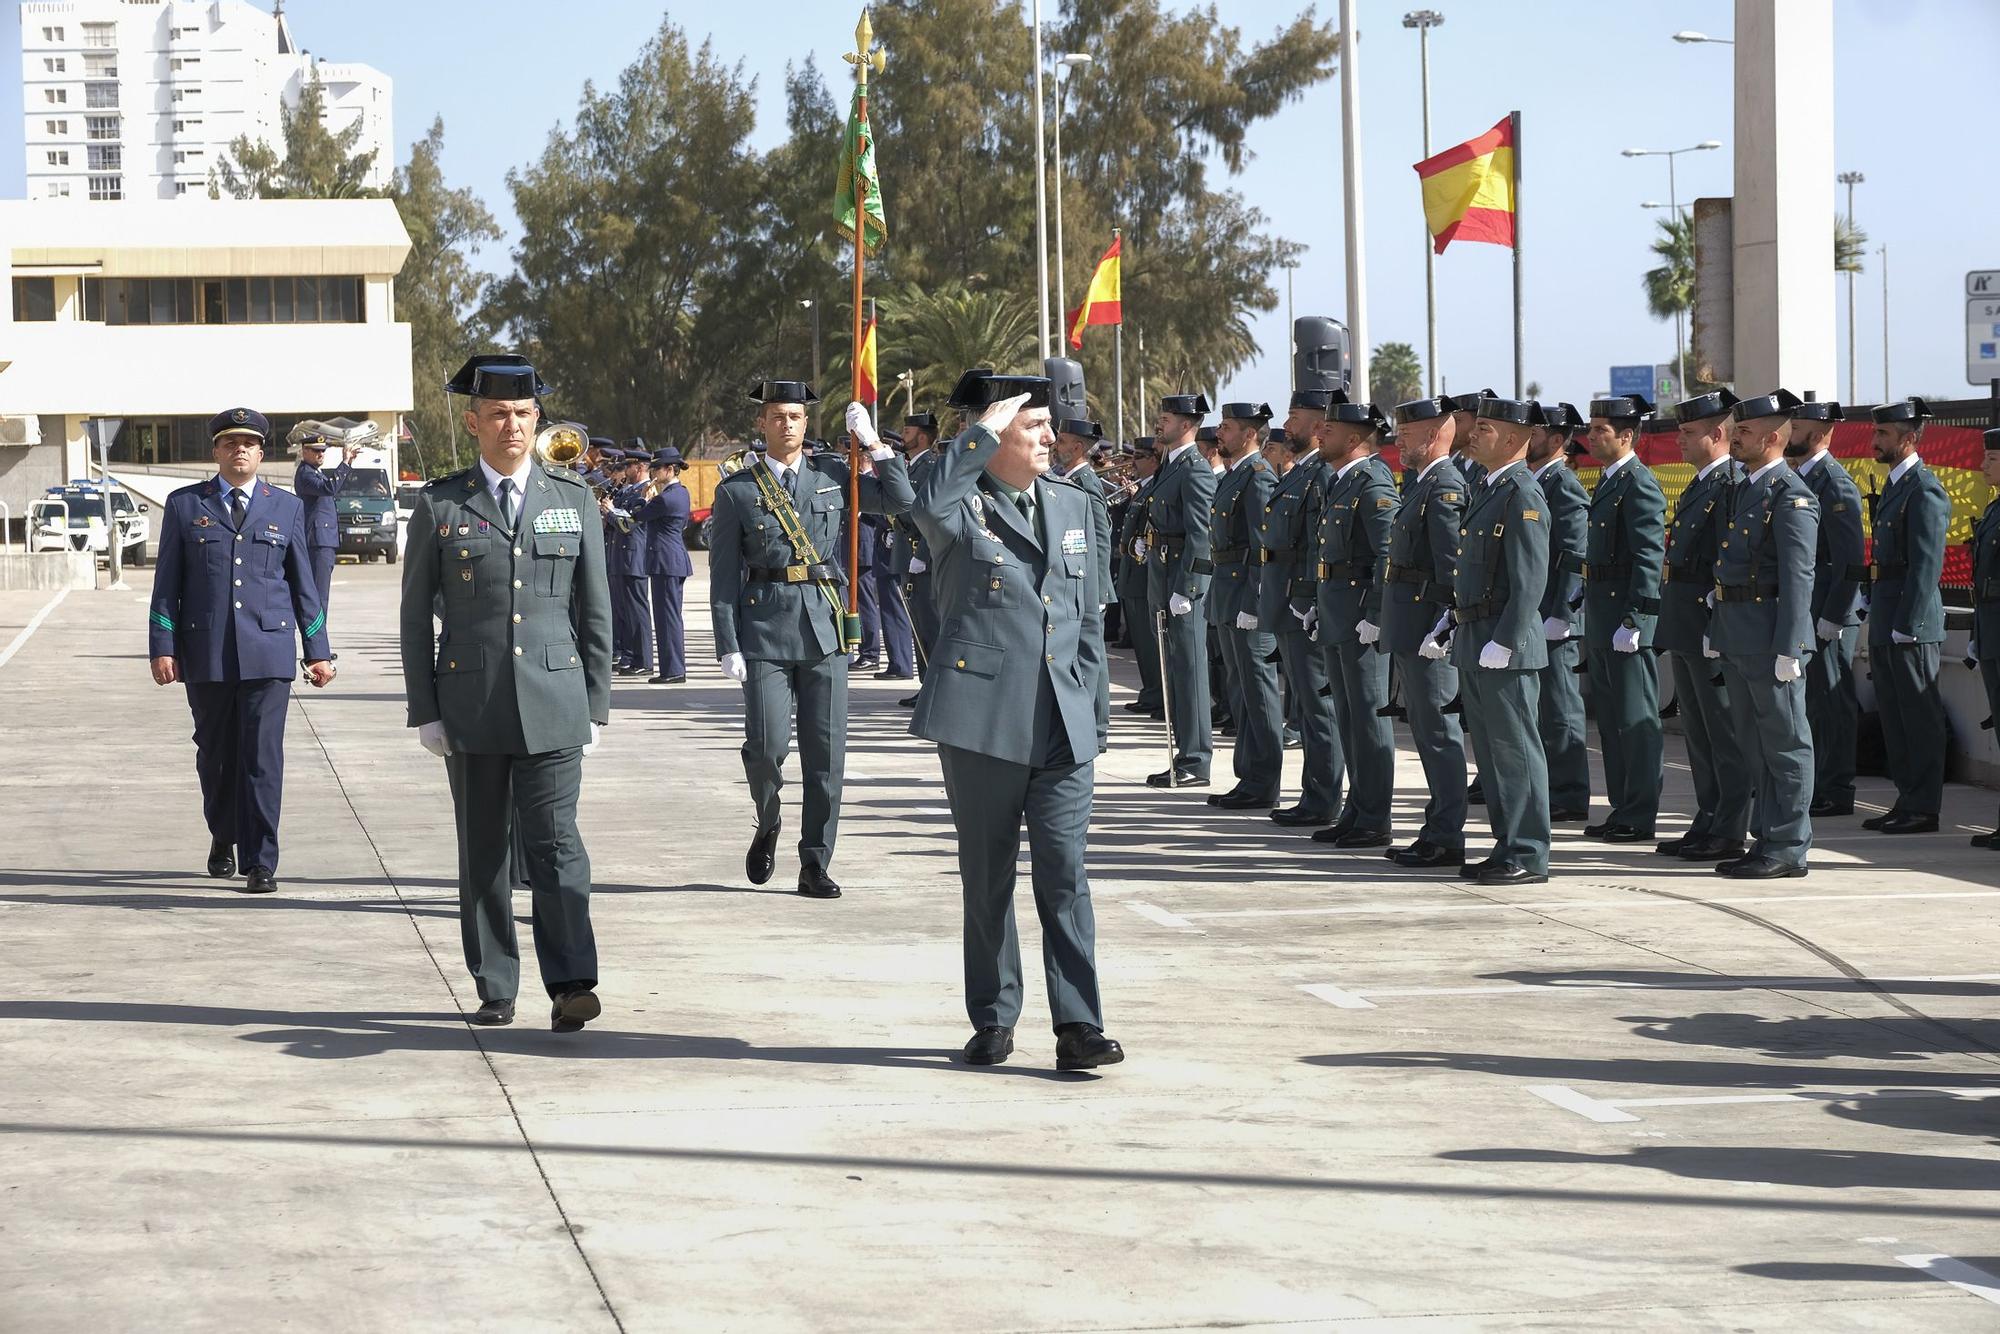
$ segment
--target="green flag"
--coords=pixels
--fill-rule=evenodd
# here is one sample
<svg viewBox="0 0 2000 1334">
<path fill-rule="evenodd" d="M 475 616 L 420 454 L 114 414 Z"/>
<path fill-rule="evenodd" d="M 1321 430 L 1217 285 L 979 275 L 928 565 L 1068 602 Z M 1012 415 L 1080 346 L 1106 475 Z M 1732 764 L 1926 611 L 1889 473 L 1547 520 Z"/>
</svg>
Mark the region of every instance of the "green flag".
<svg viewBox="0 0 2000 1334">
<path fill-rule="evenodd" d="M 864 247 L 869 250 L 878 249 L 886 239 L 887 230 L 879 179 L 876 172 L 872 135 L 865 113 L 862 89 L 858 84 L 845 135 L 835 203 L 836 220 L 841 234 L 850 241 L 854 240 L 858 193 L 864 222 Z"/>
</svg>

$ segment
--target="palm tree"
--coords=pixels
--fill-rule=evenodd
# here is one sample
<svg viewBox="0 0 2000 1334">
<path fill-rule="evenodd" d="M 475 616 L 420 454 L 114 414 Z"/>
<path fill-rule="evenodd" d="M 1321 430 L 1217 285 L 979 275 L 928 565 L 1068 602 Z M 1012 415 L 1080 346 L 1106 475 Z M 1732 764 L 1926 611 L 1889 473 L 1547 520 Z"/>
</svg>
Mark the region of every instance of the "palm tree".
<svg viewBox="0 0 2000 1334">
<path fill-rule="evenodd" d="M 1422 396 L 1423 371 L 1420 356 L 1412 345 L 1405 342 L 1384 342 L 1374 349 L 1370 369 L 1371 384 L 1367 387 L 1369 400 L 1385 405 L 1408 402 Z"/>
<path fill-rule="evenodd" d="M 913 371 L 916 406 L 940 408 L 962 372 L 979 365 L 1010 373 L 1038 372 L 1033 303 L 1012 294 L 955 281 L 926 291 L 909 284 L 884 291 L 878 302 L 877 375 L 885 402 L 902 370 Z M 849 338 L 831 340 L 821 383 L 826 420 L 837 421 L 851 395 Z M 838 327 L 846 330 L 849 314 L 830 308 Z"/>
<path fill-rule="evenodd" d="M 1661 266 L 1647 271 L 1642 280 L 1650 313 L 1657 319 L 1669 320 L 1691 308 L 1695 276 L 1692 222 L 1687 217 L 1677 215 L 1656 219 L 1658 233 L 1651 245 L 1652 253 L 1664 261 Z"/>
<path fill-rule="evenodd" d="M 1868 243 L 1867 233 L 1856 225 L 1852 218 L 1842 215 L 1836 215 L 1834 230 L 1834 267 L 1836 272 L 1857 273 L 1864 270 L 1863 260 Z"/>
</svg>

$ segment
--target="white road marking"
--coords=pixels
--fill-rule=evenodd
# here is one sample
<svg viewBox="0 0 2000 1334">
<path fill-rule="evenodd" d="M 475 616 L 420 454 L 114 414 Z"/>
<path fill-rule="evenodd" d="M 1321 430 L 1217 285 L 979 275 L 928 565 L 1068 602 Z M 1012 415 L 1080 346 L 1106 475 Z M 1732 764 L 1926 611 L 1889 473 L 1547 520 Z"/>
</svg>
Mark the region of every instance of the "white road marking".
<svg viewBox="0 0 2000 1334">
<path fill-rule="evenodd" d="M 1641 1118 L 1621 1111 L 1609 1103 L 1586 1095 L 1567 1085 L 1528 1086 L 1525 1091 L 1546 1100 L 1558 1107 L 1571 1111 L 1592 1121 L 1602 1123 L 1638 1122 Z"/>
<path fill-rule="evenodd" d="M 1193 925 L 1185 918 L 1151 904 L 1138 901 L 1125 900 L 1123 904 L 1138 915 L 1161 926 L 1194 934 L 1206 934 Z"/>
<path fill-rule="evenodd" d="M 1822 1090 L 1801 1090 L 1764 1094 L 1603 1099 L 1592 1097 L 1567 1086 L 1528 1086 L 1523 1090 L 1598 1123 L 1636 1122 L 1642 1119 L 1626 1109 L 1686 1106 L 1803 1102 L 1859 1102 L 1959 1097 L 1978 1100 L 2000 1098 L 2000 1087 L 1958 1087 Z"/>
<path fill-rule="evenodd" d="M 33 616 L 0 653 L 0 667 L 4 667 L 26 643 L 46 619 L 66 597 L 69 589 L 63 588 Z"/>
<path fill-rule="evenodd" d="M 1555 981 L 1544 983 L 1510 983 L 1478 986 L 1434 987 L 1341 988 L 1326 984 L 1311 984 L 1299 988 L 1346 1009 L 1378 1008 L 1373 1002 L 1382 998 L 1442 997 L 1543 994 L 1566 992 L 1617 991 L 1708 991 L 1716 988 L 1699 982 L 1665 983 L 1631 981 L 1572 982 Z M 1867 980 L 1886 987 L 1905 984 L 2000 981 L 2000 973 L 1893 977 L 1872 977 Z M 1775 989 L 1798 988 L 1802 979 L 1796 976 L 1770 977 L 1738 977 L 1717 973 L 1711 980 L 1715 983 L 1746 989 Z M 1346 998 L 1337 1001 L 1328 992 Z"/>
<path fill-rule="evenodd" d="M 1341 989 L 1330 984 L 1306 984 L 1299 987 L 1301 991 L 1327 1002 L 1339 1008 L 1350 1009 L 1376 1009 L 1376 1005 L 1358 993 Z"/>
<path fill-rule="evenodd" d="M 1996 1305 L 2000 1305 L 2000 1279 L 1960 1260 L 1945 1255 L 1897 1255 L 1896 1259 L 1902 1263 Z"/>
<path fill-rule="evenodd" d="M 2000 890 L 1988 891 L 1951 891 L 1863 894 L 1781 895 L 1705 899 L 1700 902 L 1638 894 L 1623 899 L 1519 902 L 1462 902 L 1427 904 L 1388 903 L 1318 907 L 1189 911 L 1180 916 L 1189 921 L 1282 917 L 1364 915 L 1414 915 L 1471 912 L 1544 911 L 1602 908 L 1628 909 L 1642 907 L 1698 907 L 1705 904 L 1738 905 L 1909 900 L 1982 899 L 2000 898 Z"/>
</svg>

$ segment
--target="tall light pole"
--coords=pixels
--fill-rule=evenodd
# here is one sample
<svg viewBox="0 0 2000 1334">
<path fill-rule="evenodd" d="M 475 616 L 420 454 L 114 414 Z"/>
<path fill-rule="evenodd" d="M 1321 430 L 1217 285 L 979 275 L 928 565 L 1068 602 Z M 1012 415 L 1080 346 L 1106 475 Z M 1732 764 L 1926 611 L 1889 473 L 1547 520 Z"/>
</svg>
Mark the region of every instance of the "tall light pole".
<svg viewBox="0 0 2000 1334">
<path fill-rule="evenodd" d="M 1856 347 L 1855 270 L 1851 267 L 1846 271 L 1848 310 L 1849 371 L 1849 401 L 1854 402 L 1859 400 L 1857 351 Z M 1837 181 L 1846 186 L 1847 209 L 1846 216 L 1849 227 L 1854 226 L 1854 187 L 1866 179 L 1861 171 L 1847 171 L 1837 174 Z"/>
<path fill-rule="evenodd" d="M 1890 394 L 1889 383 L 1890 374 L 1889 349 L 1889 286 L 1887 268 L 1887 248 L 1885 243 L 1879 247 L 1880 265 L 1882 273 L 1883 345 L 1883 392 L 1880 402 L 1888 403 Z"/>
<path fill-rule="evenodd" d="M 1688 30 L 1683 30 L 1672 34 L 1672 41 L 1683 44 L 1696 44 L 1701 43 L 1735 45 L 1733 39 L 1727 39 L 1710 36 L 1698 31 Z"/>
<path fill-rule="evenodd" d="M 1345 213 L 1345 253 L 1351 380 L 1356 395 L 1369 395 L 1370 350 L 1366 322 L 1365 242 L 1363 224 L 1362 151 L 1358 85 L 1359 69 L 1355 0 L 1340 0 L 1340 65 Z"/>
<path fill-rule="evenodd" d="M 1431 156 L 1430 101 L 1428 74 L 1428 33 L 1431 28 L 1442 24 L 1444 16 L 1435 10 L 1416 10 L 1403 16 L 1403 27 L 1418 29 L 1420 42 L 1420 78 L 1422 94 L 1422 149 L 1425 160 Z M 1437 390 L 1437 326 L 1435 292 L 1435 246 L 1427 225 L 1424 229 L 1424 244 L 1426 287 L 1427 341 L 1425 367 L 1427 396 L 1435 397 Z"/>
<path fill-rule="evenodd" d="M 1056 110 L 1054 128 L 1054 180 L 1055 258 L 1056 276 L 1054 314 L 1059 321 L 1065 318 L 1067 296 L 1065 276 L 1063 217 L 1063 160 L 1061 142 L 1065 73 L 1091 63 L 1092 56 L 1080 53 L 1064 53 L 1056 58 Z"/>
<path fill-rule="evenodd" d="M 1667 157 L 1669 168 L 1670 199 L 1668 205 L 1677 228 L 1682 219 L 1678 204 L 1675 158 L 1684 153 L 1719 149 L 1722 145 L 1717 140 L 1705 140 L 1695 145 L 1675 150 L 1656 150 L 1629 148 L 1621 151 L 1625 157 L 1661 156 Z M 1684 311 L 1677 306 L 1675 313 L 1676 345 L 1676 375 L 1678 392 L 1685 395 L 1688 387 L 1685 369 Z"/>
<path fill-rule="evenodd" d="M 1038 358 L 1044 360 L 1050 355 L 1049 278 L 1047 258 L 1048 246 L 1048 204 L 1047 200 L 1043 71 L 1042 10 L 1041 0 L 1033 0 L 1031 8 L 1033 75 L 1035 159 L 1037 294 L 1038 321 L 1037 326 Z"/>
</svg>

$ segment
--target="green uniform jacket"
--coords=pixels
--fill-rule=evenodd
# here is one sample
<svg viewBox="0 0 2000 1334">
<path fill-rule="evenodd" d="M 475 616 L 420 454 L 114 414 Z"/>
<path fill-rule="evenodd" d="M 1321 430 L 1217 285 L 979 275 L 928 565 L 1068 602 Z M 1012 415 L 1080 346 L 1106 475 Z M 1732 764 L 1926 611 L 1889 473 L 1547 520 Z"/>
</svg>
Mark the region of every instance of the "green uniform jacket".
<svg viewBox="0 0 2000 1334">
<path fill-rule="evenodd" d="M 1628 624 L 1638 629 L 1640 647 L 1650 645 L 1659 608 L 1664 550 L 1665 497 L 1650 469 L 1635 457 L 1597 485 L 1591 497 L 1585 559 L 1586 567 L 1585 634 L 1587 646 L 1608 651 L 1615 631 Z"/>
<path fill-rule="evenodd" d="M 1060 478 L 1082 489 L 1091 499 L 1093 520 L 1092 527 L 1092 551 L 1099 563 L 1098 578 L 1099 593 L 1106 604 L 1117 602 L 1118 598 L 1111 571 L 1111 562 L 1114 550 L 1110 513 L 1102 481 L 1095 469 L 1086 460 Z"/>
<path fill-rule="evenodd" d="M 1868 620 L 1870 646 L 1891 644 L 1893 633 L 1901 633 L 1919 643 L 1939 643 L 1944 638 L 1944 617 L 1940 585 L 1951 506 L 1942 484 L 1920 459 L 1882 493 L 1874 507 L 1873 579 Z"/>
<path fill-rule="evenodd" d="M 1275 633 L 1306 633 L 1303 623 L 1291 613 L 1295 606 L 1302 615 L 1315 602 L 1316 552 L 1316 518 L 1323 506 L 1327 470 L 1315 454 L 1297 460 L 1274 487 L 1256 527 L 1261 565 L 1256 609 L 1261 628 Z"/>
<path fill-rule="evenodd" d="M 1383 570 L 1399 500 L 1393 473 L 1379 457 L 1371 453 L 1358 460 L 1343 476 L 1333 475 L 1322 506 L 1319 528 L 1318 576 L 1319 638 L 1322 644 L 1346 644 L 1358 638 L 1357 624 L 1364 619 L 1380 627 L 1382 619 Z"/>
<path fill-rule="evenodd" d="M 1815 619 L 1843 626 L 1859 625 L 1862 585 L 1867 575 L 1860 492 L 1850 472 L 1828 453 L 1803 478 L 1819 506 L 1820 519 L 1815 566 L 1815 582 L 1812 611 Z"/>
<path fill-rule="evenodd" d="M 1073 483 L 1044 476 L 1035 483 L 1036 531 L 1011 500 L 1002 499 L 984 471 L 999 447 L 998 437 L 977 423 L 949 445 L 917 496 L 913 515 L 937 560 L 932 585 L 942 629 L 910 727 L 913 735 L 1017 764 L 1033 763 L 1038 719 L 1036 704 L 1046 680 L 1075 761 L 1090 762 L 1108 746 L 1108 735 L 1096 712 L 1099 678 L 1107 670 L 1101 618 L 1100 562 L 1091 547 L 1092 511 L 1089 495 Z"/>
<path fill-rule="evenodd" d="M 402 581 L 400 641 L 410 727 L 441 720 L 453 748 L 477 754 L 540 754 L 586 745 L 592 722 L 609 723 L 612 619 L 602 528 L 593 492 L 576 474 L 535 464 L 525 485 L 517 534 L 506 530 L 479 465 L 426 485 L 409 520 Z M 434 608 L 443 628 L 433 633 Z"/>
<path fill-rule="evenodd" d="M 1705 477 L 1697 476 L 1683 491 L 1667 527 L 1660 614 L 1653 641 L 1657 649 L 1698 656 L 1710 621 L 1707 595 L 1714 584 L 1714 566 L 1728 521 L 1731 490 L 1740 482 L 1741 470 L 1732 458 L 1724 457 Z"/>
<path fill-rule="evenodd" d="M 764 501 L 757 474 L 766 468 L 761 457 L 717 485 L 710 524 L 710 602 L 717 657 L 736 651 L 758 661 L 813 662 L 841 650 L 840 625 L 832 604 L 816 581 L 751 580 L 752 570 L 780 570 L 810 562 L 806 553 L 795 551 L 774 510 Z M 800 460 L 796 512 L 820 564 L 835 564 L 846 511 L 849 469 L 840 459 L 814 456 Z M 861 509 L 867 513 L 901 515 L 908 512 L 913 497 L 904 461 L 894 456 L 876 462 L 877 473 L 860 478 Z M 837 590 L 842 581 L 836 569 L 832 574 Z"/>
<path fill-rule="evenodd" d="M 1466 484 L 1455 460 L 1448 456 L 1408 485 L 1390 530 L 1382 609 L 1384 618 L 1381 645 L 1390 652 L 1413 654 L 1452 604 L 1456 555 L 1468 496 Z"/>
<path fill-rule="evenodd" d="M 1226 629 L 1233 628 L 1239 611 L 1257 614 L 1261 568 L 1257 531 L 1277 482 L 1275 471 L 1260 453 L 1229 467 L 1217 483 L 1212 503 L 1211 533 L 1214 580 L 1206 606 L 1207 623 Z M 1282 626 L 1260 623 L 1260 630 L 1276 633 Z"/>
<path fill-rule="evenodd" d="M 890 568 L 900 581 L 909 577 L 912 557 L 921 560 L 929 568 L 931 557 L 920 533 L 912 520 L 905 516 L 891 518 Z M 937 459 L 937 450 L 929 449 L 916 458 L 907 460 L 905 465 L 912 490 L 919 485 Z"/>
<path fill-rule="evenodd" d="M 1206 594 L 1213 571 L 1211 525 L 1216 478 L 1196 447 L 1192 444 L 1182 448 L 1172 461 L 1163 463 L 1145 500 L 1149 601 L 1164 608 L 1173 593 L 1194 601 Z"/>
<path fill-rule="evenodd" d="M 1456 629 L 1452 644 L 1452 662 L 1462 671 L 1478 671 L 1478 657 L 1485 644 L 1492 641 L 1512 651 L 1510 670 L 1538 670 L 1548 665 L 1547 645 L 1538 609 L 1546 583 L 1551 549 L 1545 497 L 1525 462 L 1518 462 L 1485 479 L 1467 510 L 1459 530 L 1454 585 Z"/>
<path fill-rule="evenodd" d="M 1551 544 L 1549 575 L 1539 611 L 1544 620 L 1558 619 L 1573 627 L 1582 601 L 1582 579 L 1587 531 L 1589 498 L 1582 481 L 1561 455 L 1535 475 L 1548 503 L 1547 517 Z"/>
<path fill-rule="evenodd" d="M 1712 566 L 1717 598 L 1709 630 L 1711 647 L 1719 653 L 1742 655 L 1773 654 L 1802 660 L 1818 646 L 1811 607 L 1820 510 L 1805 481 L 1789 467 L 1779 463 L 1757 482 L 1744 481 L 1735 487 L 1729 524 Z"/>
<path fill-rule="evenodd" d="M 1148 499 L 1157 476 L 1142 481 L 1127 507 L 1119 539 L 1120 547 L 1116 578 L 1116 590 L 1121 603 L 1137 608 L 1137 614 L 1143 618 L 1148 599 L 1148 582 L 1151 559 L 1142 560 L 1135 556 L 1135 548 L 1144 538 Z"/>
<path fill-rule="evenodd" d="M 1981 661 L 2000 661 L 2000 498 L 1988 505 L 1977 525 L 1970 545 L 1974 610 L 1973 638 Z"/>
</svg>

